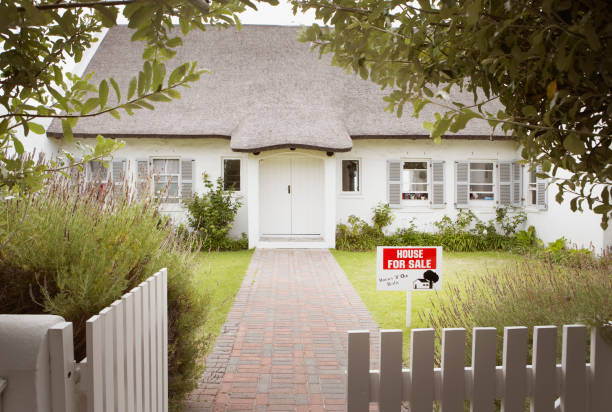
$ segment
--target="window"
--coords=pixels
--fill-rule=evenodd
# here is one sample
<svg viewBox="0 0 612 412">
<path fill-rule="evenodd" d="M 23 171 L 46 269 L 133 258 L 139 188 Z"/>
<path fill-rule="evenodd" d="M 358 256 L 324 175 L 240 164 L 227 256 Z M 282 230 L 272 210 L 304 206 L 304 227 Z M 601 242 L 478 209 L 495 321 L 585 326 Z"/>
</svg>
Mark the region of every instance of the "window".
<svg viewBox="0 0 612 412">
<path fill-rule="evenodd" d="M 224 190 L 230 190 L 239 191 L 241 190 L 240 179 L 240 159 L 223 159 L 223 172 Z"/>
<path fill-rule="evenodd" d="M 108 181 L 109 177 L 110 168 L 105 166 L 102 161 L 94 160 L 87 163 L 87 181 L 91 183 L 103 184 Z"/>
<path fill-rule="evenodd" d="M 166 203 L 179 203 L 179 189 L 180 167 L 179 159 L 152 159 L 152 168 L 154 187 L 154 194 L 157 199 L 162 199 Z"/>
<path fill-rule="evenodd" d="M 494 200 L 494 187 L 493 172 L 494 164 L 491 162 L 471 162 L 469 166 L 469 200 Z"/>
<path fill-rule="evenodd" d="M 342 160 L 342 192 L 360 192 L 360 179 L 359 160 Z"/>
<path fill-rule="evenodd" d="M 537 205 L 537 184 L 536 171 L 532 169 L 529 173 L 528 190 L 529 194 L 528 198 L 529 200 L 529 204 L 535 206 Z"/>
<path fill-rule="evenodd" d="M 429 195 L 428 178 L 428 161 L 404 161 L 402 167 L 402 200 L 428 200 Z"/>
</svg>

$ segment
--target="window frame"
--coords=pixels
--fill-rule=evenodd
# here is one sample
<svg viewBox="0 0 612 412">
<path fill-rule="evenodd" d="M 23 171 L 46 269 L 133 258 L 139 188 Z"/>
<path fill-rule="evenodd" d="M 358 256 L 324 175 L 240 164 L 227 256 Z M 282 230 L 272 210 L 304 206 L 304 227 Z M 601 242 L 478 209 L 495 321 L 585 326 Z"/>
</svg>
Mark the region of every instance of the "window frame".
<svg viewBox="0 0 612 412">
<path fill-rule="evenodd" d="M 468 162 L 468 172 L 469 176 L 468 193 L 468 203 L 476 205 L 488 205 L 492 204 L 495 205 L 499 200 L 499 185 L 497 180 L 497 176 L 499 164 L 497 160 L 479 159 L 470 159 Z M 489 163 L 492 165 L 491 174 L 491 192 L 474 191 L 474 193 L 493 193 L 493 199 L 482 199 L 472 198 L 471 196 L 473 192 L 471 189 L 471 185 L 489 185 L 489 183 L 472 183 L 472 169 L 471 165 L 474 163 Z M 476 171 L 490 171 L 486 169 L 476 169 Z"/>
<path fill-rule="evenodd" d="M 429 207 L 431 199 L 430 197 L 431 193 L 431 172 L 432 158 L 400 158 L 401 165 L 400 170 L 402 174 L 401 179 L 402 187 L 400 189 L 400 206 L 403 207 L 425 206 Z M 403 196 L 404 191 L 403 186 L 405 184 L 404 179 L 404 164 L 409 162 L 425 162 L 426 164 L 425 170 L 427 174 L 427 189 L 425 192 L 427 195 L 427 199 L 404 199 Z M 419 169 L 406 169 L 409 170 L 421 170 Z"/>
<path fill-rule="evenodd" d="M 537 201 L 537 180 L 536 174 L 537 172 L 535 168 L 532 170 L 527 169 L 527 183 L 526 187 L 527 191 L 527 206 L 531 208 L 538 208 Z M 533 182 L 531 181 L 532 175 L 534 179 Z"/>
<path fill-rule="evenodd" d="M 182 174 L 181 167 L 181 156 L 154 156 L 149 158 L 149 168 L 152 181 L 151 187 L 152 195 L 154 199 L 158 199 L 162 204 L 180 204 L 182 199 L 181 196 Z M 156 192 L 156 176 L 174 176 L 176 175 L 178 176 L 177 185 L 177 196 L 175 197 L 164 196 L 163 198 L 159 197 Z M 157 174 L 155 171 L 154 160 L 174 160 L 178 161 L 178 172 L 175 174 L 167 173 L 161 174 Z M 171 199 L 176 199 L 176 201 L 167 201 Z"/>
<path fill-rule="evenodd" d="M 242 194 L 244 190 L 244 186 L 243 175 L 244 177 L 243 168 L 243 159 L 239 157 L 223 156 L 221 159 L 221 171 L 220 175 L 222 179 L 224 191 L 229 189 L 225 189 L 225 160 L 239 160 L 239 178 L 240 190 L 233 190 L 233 194 L 234 193 Z"/>
<path fill-rule="evenodd" d="M 358 196 L 362 195 L 363 191 L 363 163 L 362 158 L 358 157 L 348 157 L 344 158 L 338 158 L 339 166 L 339 191 L 340 195 L 345 196 Z M 352 191 L 343 191 L 343 161 L 355 161 L 358 163 L 357 174 L 358 190 Z"/>
</svg>

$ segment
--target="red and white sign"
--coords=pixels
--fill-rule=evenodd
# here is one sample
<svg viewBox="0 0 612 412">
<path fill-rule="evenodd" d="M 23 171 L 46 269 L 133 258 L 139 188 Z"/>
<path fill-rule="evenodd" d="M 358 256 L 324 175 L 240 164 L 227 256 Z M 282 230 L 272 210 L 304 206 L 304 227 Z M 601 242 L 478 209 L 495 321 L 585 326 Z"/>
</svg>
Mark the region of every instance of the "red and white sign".
<svg viewBox="0 0 612 412">
<path fill-rule="evenodd" d="M 388 291 L 397 290 L 441 290 L 442 247 L 385 247 L 381 246 L 377 248 L 377 290 L 384 290 Z"/>
</svg>

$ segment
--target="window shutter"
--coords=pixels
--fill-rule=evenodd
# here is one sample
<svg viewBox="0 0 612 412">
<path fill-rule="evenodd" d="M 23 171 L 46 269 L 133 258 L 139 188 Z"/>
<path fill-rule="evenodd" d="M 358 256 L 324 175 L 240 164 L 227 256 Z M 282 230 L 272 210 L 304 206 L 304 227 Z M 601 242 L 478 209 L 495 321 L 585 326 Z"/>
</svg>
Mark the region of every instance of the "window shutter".
<svg viewBox="0 0 612 412">
<path fill-rule="evenodd" d="M 389 207 L 395 208 L 399 208 L 401 205 L 401 160 L 388 160 L 387 163 L 387 177 L 388 199 Z"/>
<path fill-rule="evenodd" d="M 456 185 L 455 198 L 455 208 L 468 208 L 469 186 L 469 162 L 461 161 L 455 161 L 455 181 Z"/>
<path fill-rule="evenodd" d="M 536 177 L 536 205 L 538 209 L 547 209 L 547 184 L 546 180 Z M 537 165 L 536 173 L 542 173 L 542 167 Z"/>
<path fill-rule="evenodd" d="M 137 194 L 142 197 L 147 195 L 147 190 L 149 187 L 149 182 L 148 180 L 150 172 L 149 171 L 149 158 L 144 158 L 142 159 L 136 159 L 137 171 Z"/>
<path fill-rule="evenodd" d="M 516 207 L 520 207 L 522 205 L 523 183 L 523 166 L 517 162 L 512 162 L 512 206 Z"/>
<path fill-rule="evenodd" d="M 499 202 L 499 206 L 508 206 L 512 204 L 512 162 L 498 162 L 498 180 Z"/>
<path fill-rule="evenodd" d="M 122 185 L 126 178 L 126 160 L 121 158 L 114 158 L 112 162 L 112 166 L 111 173 L 113 183 L 116 187 Z"/>
<path fill-rule="evenodd" d="M 194 167 L 195 159 L 181 159 L 181 199 L 185 202 L 192 198 L 193 191 L 194 171 Z"/>
<path fill-rule="evenodd" d="M 444 172 L 445 162 L 436 160 L 431 162 L 431 175 L 430 198 L 430 203 L 432 208 L 445 208 L 446 204 L 445 193 L 445 174 Z"/>
</svg>

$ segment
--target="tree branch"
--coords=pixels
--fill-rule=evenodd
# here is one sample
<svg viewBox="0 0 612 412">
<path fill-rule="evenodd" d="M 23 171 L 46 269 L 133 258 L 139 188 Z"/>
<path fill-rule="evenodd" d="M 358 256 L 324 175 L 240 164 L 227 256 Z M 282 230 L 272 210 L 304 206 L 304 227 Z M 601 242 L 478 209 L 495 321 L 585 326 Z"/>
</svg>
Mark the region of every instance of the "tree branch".
<svg viewBox="0 0 612 412">
<path fill-rule="evenodd" d="M 123 106 L 137 102 L 155 94 L 163 92 L 167 90 L 173 89 L 186 83 L 186 81 L 182 81 L 169 87 L 143 95 L 128 101 L 120 105 L 114 106 L 98 112 L 92 113 L 75 115 L 67 114 L 63 115 L 53 114 L 45 115 L 29 113 L 8 113 L 0 116 L 0 118 L 24 117 L 28 117 L 30 120 L 36 118 L 58 118 L 62 119 L 73 118 L 85 118 L 98 116 L 122 108 Z"/>
</svg>

